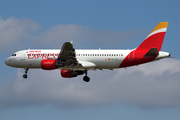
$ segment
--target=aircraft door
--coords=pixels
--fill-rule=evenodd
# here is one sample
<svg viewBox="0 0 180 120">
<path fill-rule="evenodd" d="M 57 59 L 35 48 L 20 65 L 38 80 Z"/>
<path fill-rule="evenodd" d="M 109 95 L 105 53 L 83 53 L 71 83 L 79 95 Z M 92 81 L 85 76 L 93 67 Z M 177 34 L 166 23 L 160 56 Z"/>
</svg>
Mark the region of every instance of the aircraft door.
<svg viewBox="0 0 180 120">
<path fill-rule="evenodd" d="M 128 56 L 129 61 L 134 61 L 134 55 L 135 51 L 133 51 L 135 50 L 131 51 L 129 57 Z"/>
<path fill-rule="evenodd" d="M 25 54 L 26 56 L 25 52 L 22 52 L 21 55 L 20 60 L 25 60 Z"/>
</svg>

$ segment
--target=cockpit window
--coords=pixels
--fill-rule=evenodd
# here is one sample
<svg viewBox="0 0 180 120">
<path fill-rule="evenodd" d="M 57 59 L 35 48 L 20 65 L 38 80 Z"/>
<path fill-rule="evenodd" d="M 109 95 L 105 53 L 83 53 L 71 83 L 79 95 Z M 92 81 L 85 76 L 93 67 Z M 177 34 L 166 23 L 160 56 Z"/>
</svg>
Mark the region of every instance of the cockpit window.
<svg viewBox="0 0 180 120">
<path fill-rule="evenodd" d="M 16 54 L 11 55 L 14 56 L 16 56 Z"/>
</svg>

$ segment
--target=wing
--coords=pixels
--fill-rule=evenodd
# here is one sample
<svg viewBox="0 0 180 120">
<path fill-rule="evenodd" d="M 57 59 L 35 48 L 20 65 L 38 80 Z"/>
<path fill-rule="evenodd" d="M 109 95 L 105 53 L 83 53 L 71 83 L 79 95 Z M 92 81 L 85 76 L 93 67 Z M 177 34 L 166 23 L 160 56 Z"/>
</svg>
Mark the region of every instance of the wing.
<svg viewBox="0 0 180 120">
<path fill-rule="evenodd" d="M 73 46 L 71 42 L 65 42 L 62 47 L 58 56 L 57 60 L 64 63 L 65 66 L 70 66 L 70 67 L 74 65 L 79 65 L 78 60 L 77 62 L 76 57 L 75 48 L 74 50 Z"/>
</svg>

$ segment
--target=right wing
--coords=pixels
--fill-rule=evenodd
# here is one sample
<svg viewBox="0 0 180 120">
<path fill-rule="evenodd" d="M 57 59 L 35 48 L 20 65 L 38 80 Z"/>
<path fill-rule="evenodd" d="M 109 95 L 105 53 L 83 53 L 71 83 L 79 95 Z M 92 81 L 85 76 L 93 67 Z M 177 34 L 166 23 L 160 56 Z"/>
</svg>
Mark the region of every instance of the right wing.
<svg viewBox="0 0 180 120">
<path fill-rule="evenodd" d="M 60 63 L 60 64 L 64 63 L 63 64 L 65 67 L 75 69 L 73 68 L 86 69 L 91 69 L 96 67 L 97 66 L 93 63 L 85 61 L 77 61 L 76 57 L 75 48 L 74 50 L 73 46 L 71 42 L 65 42 L 62 47 L 57 59 Z"/>
<path fill-rule="evenodd" d="M 65 42 L 62 47 L 57 59 L 58 61 L 63 62 L 65 66 L 70 66 L 70 67 L 74 65 L 79 65 L 78 60 L 77 62 L 76 57 L 75 48 L 74 50 L 73 46 L 71 42 Z"/>
</svg>

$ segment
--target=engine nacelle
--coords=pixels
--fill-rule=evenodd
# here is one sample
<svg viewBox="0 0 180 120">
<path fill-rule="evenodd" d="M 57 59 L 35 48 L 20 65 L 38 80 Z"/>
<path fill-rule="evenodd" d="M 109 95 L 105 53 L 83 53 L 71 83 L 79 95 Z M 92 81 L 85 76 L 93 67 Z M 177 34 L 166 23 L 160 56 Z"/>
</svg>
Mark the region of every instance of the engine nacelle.
<svg viewBox="0 0 180 120">
<path fill-rule="evenodd" d="M 52 70 L 56 69 L 60 67 L 63 67 L 64 65 L 64 64 L 57 60 L 52 60 L 54 59 L 50 60 L 52 59 L 44 59 L 46 60 L 42 60 L 41 63 L 41 68 L 45 70 Z"/>
<path fill-rule="evenodd" d="M 73 76 L 71 74 L 72 70 L 61 70 L 61 76 L 65 78 L 72 78 Z"/>
<path fill-rule="evenodd" d="M 76 70 L 75 71 L 69 70 L 61 70 L 61 76 L 65 78 L 69 78 L 78 77 L 76 76 L 84 74 L 84 71 Z"/>
</svg>

